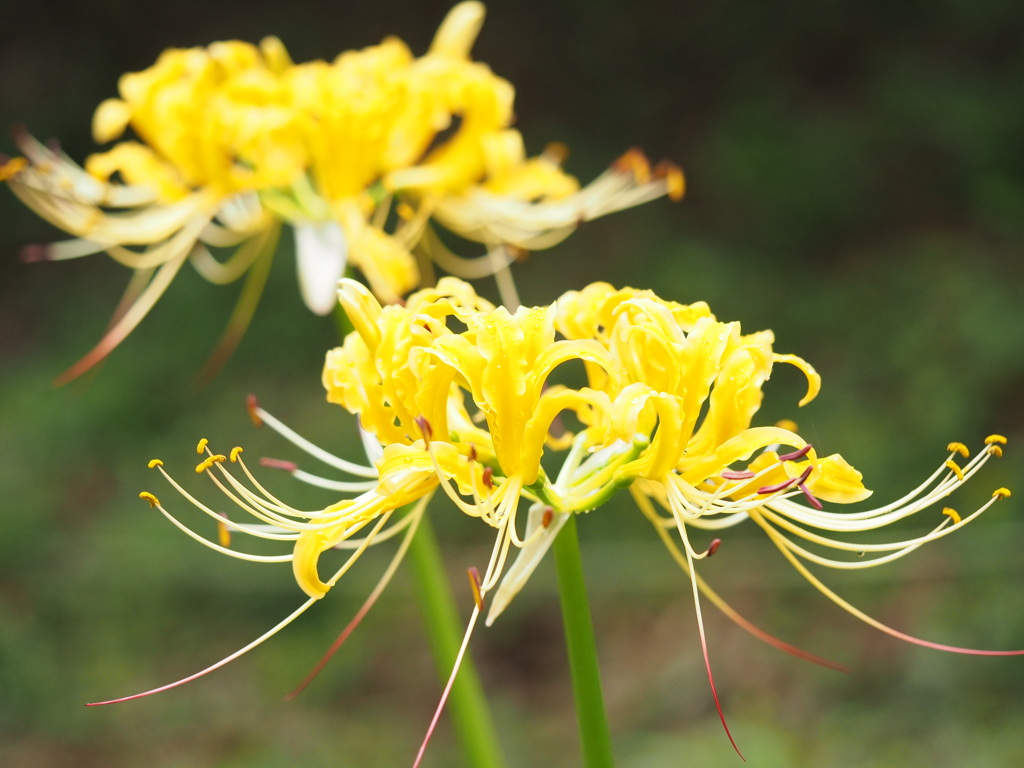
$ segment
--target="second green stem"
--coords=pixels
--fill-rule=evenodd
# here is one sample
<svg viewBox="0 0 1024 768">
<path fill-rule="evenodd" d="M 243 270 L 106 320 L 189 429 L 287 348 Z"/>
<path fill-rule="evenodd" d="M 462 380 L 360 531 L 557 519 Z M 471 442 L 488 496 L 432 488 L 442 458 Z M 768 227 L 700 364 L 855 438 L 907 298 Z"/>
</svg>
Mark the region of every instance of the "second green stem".
<svg viewBox="0 0 1024 768">
<path fill-rule="evenodd" d="M 610 733 L 604 704 L 596 646 L 583 573 L 575 517 L 571 514 L 566 524 L 555 540 L 553 547 L 555 557 L 564 628 L 569 659 L 571 677 L 585 768 L 611 768 L 614 764 Z"/>
</svg>

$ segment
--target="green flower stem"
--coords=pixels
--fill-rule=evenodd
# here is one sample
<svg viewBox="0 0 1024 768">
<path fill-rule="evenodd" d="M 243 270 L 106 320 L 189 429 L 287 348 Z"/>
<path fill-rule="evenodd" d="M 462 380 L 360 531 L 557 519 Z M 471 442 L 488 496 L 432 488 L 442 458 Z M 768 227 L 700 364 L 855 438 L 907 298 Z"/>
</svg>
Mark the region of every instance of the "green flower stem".
<svg viewBox="0 0 1024 768">
<path fill-rule="evenodd" d="M 557 571 L 564 627 L 576 710 L 585 768 L 611 768 L 614 764 L 610 733 L 604 705 L 595 640 L 584 579 L 576 526 L 575 515 L 571 515 L 553 545 Z"/>
<path fill-rule="evenodd" d="M 407 556 L 413 568 L 416 588 L 427 633 L 440 679 L 447 682 L 461 644 L 464 631 L 444 568 L 438 544 L 429 517 L 425 513 L 411 543 Z M 501 768 L 504 764 L 497 735 L 484 692 L 471 658 L 467 650 L 451 690 L 447 706 L 469 765 L 479 768 Z"/>
<path fill-rule="evenodd" d="M 424 622 L 440 680 L 445 684 L 450 676 L 465 631 L 446 575 L 436 537 L 428 515 L 424 514 L 410 544 L 407 557 L 414 572 L 414 580 Z M 470 654 L 467 649 L 449 695 L 447 706 L 468 764 L 474 768 L 505 768 L 489 706 Z M 353 325 L 339 304 L 333 314 L 340 339 L 353 330 Z"/>
</svg>

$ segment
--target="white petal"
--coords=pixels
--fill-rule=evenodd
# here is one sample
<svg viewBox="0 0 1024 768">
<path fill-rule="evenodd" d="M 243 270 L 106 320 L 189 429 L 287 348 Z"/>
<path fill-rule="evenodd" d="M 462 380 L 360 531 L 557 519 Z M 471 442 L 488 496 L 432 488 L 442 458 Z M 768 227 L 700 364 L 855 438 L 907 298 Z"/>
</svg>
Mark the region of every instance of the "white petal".
<svg viewBox="0 0 1024 768">
<path fill-rule="evenodd" d="M 379 459 L 383 456 L 384 450 L 380 442 L 376 436 L 362 428 L 361 424 L 358 424 L 358 429 L 363 445 L 365 453 L 370 464 L 376 466 Z"/>
<path fill-rule="evenodd" d="M 298 272 L 301 294 L 306 305 L 313 312 L 320 315 L 330 314 L 337 302 L 337 284 L 346 268 L 348 245 L 346 236 L 340 225 L 335 222 L 296 224 L 294 231 Z"/>
<path fill-rule="evenodd" d="M 538 538 L 534 539 L 521 549 L 514 562 L 505 574 L 492 599 L 485 624 L 490 626 L 520 591 L 541 561 L 562 528 L 569 518 L 569 514 L 555 512 L 545 531 Z M 543 522 L 543 517 L 550 507 L 538 502 L 530 506 L 525 536 L 530 537 Z"/>
</svg>

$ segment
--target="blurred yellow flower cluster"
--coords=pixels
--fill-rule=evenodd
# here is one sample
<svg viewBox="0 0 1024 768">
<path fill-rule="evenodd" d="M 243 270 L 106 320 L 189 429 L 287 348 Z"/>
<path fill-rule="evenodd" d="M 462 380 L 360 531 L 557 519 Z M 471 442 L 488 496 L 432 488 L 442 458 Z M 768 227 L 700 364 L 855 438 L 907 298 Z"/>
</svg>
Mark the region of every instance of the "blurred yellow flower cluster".
<svg viewBox="0 0 1024 768">
<path fill-rule="evenodd" d="M 103 102 L 94 114 L 93 133 L 100 143 L 122 138 L 129 129 L 136 135 L 86 159 L 84 170 L 56 150 L 22 133 L 16 138 L 25 157 L 7 165 L 2 177 L 26 204 L 77 239 L 27 251 L 29 258 L 63 259 L 104 251 L 137 272 L 102 344 L 65 375 L 70 379 L 101 359 L 143 318 L 187 259 L 210 282 L 225 283 L 250 275 L 225 342 L 232 347 L 248 322 L 263 285 L 283 221 L 295 228 L 300 284 L 307 306 L 323 315 L 334 309 L 336 284 L 348 265 L 358 268 L 381 301 L 395 302 L 422 282 L 414 250 L 460 277 L 482 277 L 505 269 L 520 249 L 546 248 L 567 236 L 583 221 L 666 195 L 678 198 L 683 192 L 682 173 L 669 163 L 652 169 L 634 149 L 586 188 L 559 168 L 565 149 L 554 144 L 537 157 L 527 157 L 521 133 L 512 127 L 514 86 L 468 56 L 485 17 L 482 4 L 471 1 L 455 6 L 441 25 L 427 54 L 417 57 L 397 38 L 326 61 L 294 64 L 279 39 L 267 38 L 258 46 L 233 40 L 206 47 L 165 51 L 151 68 L 121 77 L 118 97 Z M 453 254 L 433 230 L 431 221 L 486 247 L 486 258 L 469 259 Z M 210 248 L 234 251 L 225 261 L 215 258 Z"/>
</svg>

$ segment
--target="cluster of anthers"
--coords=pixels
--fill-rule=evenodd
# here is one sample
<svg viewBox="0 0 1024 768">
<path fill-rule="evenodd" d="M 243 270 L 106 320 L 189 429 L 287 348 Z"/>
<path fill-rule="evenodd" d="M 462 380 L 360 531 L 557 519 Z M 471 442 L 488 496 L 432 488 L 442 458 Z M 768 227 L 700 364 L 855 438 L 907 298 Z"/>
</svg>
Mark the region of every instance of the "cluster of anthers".
<svg viewBox="0 0 1024 768">
<path fill-rule="evenodd" d="M 344 52 L 332 62 L 294 63 L 279 39 L 267 38 L 258 46 L 238 41 L 218 42 L 206 48 L 168 50 L 148 69 L 121 77 L 118 97 L 103 102 L 94 114 L 93 131 L 97 142 L 115 141 L 131 128 L 140 141 L 126 140 L 88 158 L 83 169 L 56 148 L 43 145 L 21 130 L 14 137 L 24 157 L 0 163 L 0 177 L 30 208 L 77 239 L 25 250 L 26 259 L 60 260 L 104 252 L 135 272 L 103 341 L 61 378 L 71 380 L 104 357 L 142 320 L 187 260 L 208 281 L 222 285 L 248 276 L 217 360 L 226 355 L 244 332 L 266 280 L 283 221 L 294 227 L 301 292 L 310 309 L 323 315 L 333 310 L 335 285 L 349 264 L 360 270 L 375 294 L 391 303 L 422 283 L 420 272 L 434 261 L 447 271 L 470 279 L 496 273 L 507 302 L 516 296 L 506 267 L 523 251 L 549 247 L 567 237 L 581 222 L 667 195 L 677 200 L 683 193 L 683 173 L 669 162 L 652 169 L 640 151 L 632 150 L 585 188 L 560 168 L 566 149 L 554 144 L 537 157 L 526 157 L 522 135 L 512 127 L 514 86 L 469 56 L 484 19 L 484 5 L 473 1 L 457 4 L 443 21 L 428 52 L 417 59 L 397 37 L 361 50 Z M 430 222 L 486 246 L 486 256 L 466 259 L 450 251 Z"/>
<path fill-rule="evenodd" d="M 808 389 L 801 406 L 817 396 L 821 378 L 804 359 L 773 351 L 770 331 L 742 334 L 738 324 L 718 322 L 705 304 L 679 305 L 643 291 L 596 283 L 546 306 L 509 311 L 490 305 L 459 279 L 445 278 L 435 287 L 414 293 L 404 305 L 383 306 L 359 283 L 343 279 L 338 296 L 355 330 L 327 357 L 323 377 L 328 399 L 357 415 L 370 463 L 364 466 L 340 460 L 300 437 L 252 402 L 252 418 L 350 478 L 335 481 L 273 459 L 263 464 L 290 472 L 295 478 L 348 496 L 318 511 L 293 509 L 268 491 L 244 462 L 241 447 L 219 455 L 201 441 L 197 472 L 206 475 L 229 501 L 257 521 L 241 523 L 204 504 L 152 461 L 179 494 L 216 522 L 221 538 L 215 542 L 181 524 L 150 492 L 141 495 L 188 534 L 218 552 L 257 562 L 291 562 L 297 582 L 310 598 L 281 624 L 213 669 L 262 642 L 327 593 L 368 547 L 400 535 L 401 544 L 377 587 L 340 639 L 363 617 L 397 567 L 433 492 L 439 487 L 458 510 L 496 530 L 495 542 L 483 573 L 469 569 L 475 602 L 462 650 L 487 602 L 490 625 L 522 588 L 570 515 L 597 509 L 618 490 L 626 487 L 691 582 L 708 679 L 714 691 L 700 608 L 701 593 L 744 628 L 773 645 L 819 663 L 837 666 L 774 638 L 746 621 L 698 576 L 694 565 L 720 548 L 717 537 L 701 548 L 693 539 L 752 519 L 801 575 L 837 605 L 880 630 L 913 643 L 954 652 L 999 655 L 1022 651 L 978 651 L 918 640 L 878 622 L 839 597 L 810 571 L 807 564 L 843 569 L 867 568 L 891 562 L 968 524 L 1010 491 L 999 487 L 982 506 L 963 518 L 949 506 L 929 533 L 887 542 L 849 540 L 851 536 L 891 526 L 944 500 L 1002 451 L 1006 438 L 992 434 L 973 458 L 962 443 L 949 444 L 949 458 L 922 484 L 891 504 L 853 512 L 829 511 L 825 505 L 861 502 L 869 496 L 859 473 L 837 454 L 822 456 L 796 433 L 793 422 L 764 427 L 751 426 L 774 362 L 794 365 L 807 377 Z M 230 546 L 234 532 L 289 543 L 289 554 L 250 556 Z M 578 388 L 557 382 L 564 364 L 582 360 L 588 382 Z M 317 570 L 323 555 L 339 548 L 350 553 L 325 581 Z M 563 457 L 556 477 L 549 476 L 541 461 L 559 452 Z M 524 524 L 519 509 L 524 499 L 529 505 Z M 519 552 L 507 568 L 512 548 Z"/>
</svg>

